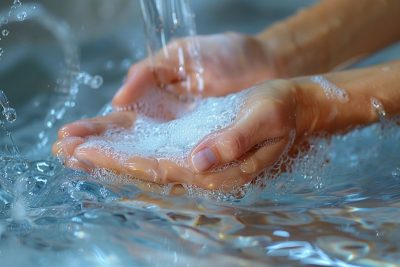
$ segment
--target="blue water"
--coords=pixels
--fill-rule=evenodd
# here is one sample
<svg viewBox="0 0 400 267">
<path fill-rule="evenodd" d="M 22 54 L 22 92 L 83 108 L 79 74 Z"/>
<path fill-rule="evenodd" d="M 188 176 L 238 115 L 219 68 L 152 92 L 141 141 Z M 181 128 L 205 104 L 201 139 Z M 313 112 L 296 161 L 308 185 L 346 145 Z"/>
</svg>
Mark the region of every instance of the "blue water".
<svg viewBox="0 0 400 267">
<path fill-rule="evenodd" d="M 95 115 L 122 81 L 122 77 L 131 63 L 139 58 L 141 54 L 129 54 L 120 42 L 113 42 L 104 37 L 100 39 L 79 41 L 81 53 L 80 69 L 104 77 L 104 86 L 95 90 L 80 84 L 75 106 L 66 109 L 66 115 L 46 130 L 47 141 L 37 136 L 45 127 L 49 111 L 69 95 L 62 92 L 54 93 L 58 78 L 64 70 L 62 51 L 52 35 L 43 31 L 41 26 L 27 20 L 20 25 L 9 26 L 11 34 L 5 42 L 0 43 L 6 50 L 0 62 L 0 84 L 19 114 L 16 123 L 5 125 L 12 133 L 21 153 L 15 154 L 5 130 L 1 130 L 0 191 L 0 266 L 89 266 L 309 266 L 400 266 L 400 152 L 400 130 L 396 121 L 387 121 L 337 137 L 315 139 L 310 150 L 296 159 L 293 172 L 284 174 L 276 179 L 266 181 L 262 190 L 251 190 L 243 200 L 230 202 L 220 202 L 205 198 L 200 192 L 193 192 L 192 196 L 171 197 L 142 191 L 132 185 L 105 182 L 113 177 L 95 177 L 66 169 L 55 159 L 51 157 L 48 150 L 58 125 L 85 116 Z M 241 9 L 255 10 L 264 4 L 257 1 L 247 5 L 239 1 L 228 5 L 227 21 Z M 393 58 L 399 50 L 399 46 L 395 46 L 360 63 L 367 65 Z M 201 14 L 213 24 L 212 15 L 206 4 L 197 6 L 200 32 L 208 29 L 201 19 Z M 241 30 L 258 30 L 263 13 L 249 25 L 240 24 Z M 36 31 L 49 40 L 38 43 L 29 35 L 29 31 Z M 232 27 L 227 23 L 211 28 L 217 31 Z M 212 5 L 212 9 L 222 9 L 225 2 Z M 285 5 L 280 10 L 278 5 L 282 17 L 289 13 Z"/>
</svg>

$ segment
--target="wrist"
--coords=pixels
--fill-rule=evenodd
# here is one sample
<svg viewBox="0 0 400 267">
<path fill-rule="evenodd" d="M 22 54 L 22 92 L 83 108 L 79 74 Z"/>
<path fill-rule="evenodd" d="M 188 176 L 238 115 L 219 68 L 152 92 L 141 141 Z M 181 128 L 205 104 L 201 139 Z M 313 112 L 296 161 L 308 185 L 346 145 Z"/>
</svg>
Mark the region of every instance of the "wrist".
<svg viewBox="0 0 400 267">
<path fill-rule="evenodd" d="M 266 80 L 270 80 L 279 77 L 274 68 L 272 67 L 275 65 L 274 60 L 271 53 L 266 53 L 265 45 L 261 39 L 257 36 L 244 34 L 233 32 L 226 32 L 224 34 L 229 41 L 233 44 L 234 50 L 234 55 L 238 57 L 239 61 L 238 60 L 239 66 L 242 62 L 246 67 L 246 71 L 245 75 L 251 76 L 252 82 L 251 84 L 256 84 L 262 82 Z"/>
<path fill-rule="evenodd" d="M 320 130 L 320 119 L 324 112 L 321 108 L 320 103 L 321 103 L 320 98 L 321 90 L 315 85 L 309 82 L 307 78 L 296 78 L 291 80 L 293 85 L 293 92 L 295 100 L 296 106 L 296 127 L 297 139 L 301 139 L 301 137 L 309 136 Z"/>
<path fill-rule="evenodd" d="M 257 35 L 253 38 L 257 39 L 261 46 L 265 58 L 268 58 L 268 64 L 270 68 L 275 72 L 276 77 L 283 78 L 291 77 L 297 74 L 293 67 L 291 63 L 291 59 L 294 59 L 294 55 L 296 55 L 298 51 L 293 41 L 289 30 L 284 23 L 279 23 L 274 25 L 267 30 Z M 296 61 L 300 61 L 298 57 Z"/>
</svg>

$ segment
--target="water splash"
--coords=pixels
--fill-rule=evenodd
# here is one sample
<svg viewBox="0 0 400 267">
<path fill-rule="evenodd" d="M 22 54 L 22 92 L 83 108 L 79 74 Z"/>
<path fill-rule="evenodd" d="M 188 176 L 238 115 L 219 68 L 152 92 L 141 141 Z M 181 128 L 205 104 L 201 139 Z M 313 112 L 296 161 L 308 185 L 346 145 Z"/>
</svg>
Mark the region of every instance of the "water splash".
<svg viewBox="0 0 400 267">
<path fill-rule="evenodd" d="M 87 85 L 93 89 L 97 89 L 101 87 L 103 81 L 102 77 L 97 75 L 93 76 L 85 72 L 80 71 L 79 54 L 75 38 L 68 24 L 61 21 L 57 18 L 47 12 L 41 5 L 35 4 L 26 4 L 22 5 L 20 1 L 16 1 L 14 6 L 9 12 L 5 11 L 0 13 L 0 17 L 7 18 L 7 24 L 12 23 L 17 23 L 22 21 L 31 21 L 37 23 L 49 31 L 53 35 L 60 45 L 65 59 L 65 70 L 57 82 L 57 86 L 55 89 L 55 99 L 52 107 L 46 117 L 44 122 L 45 128 L 38 135 L 38 141 L 36 146 L 36 150 L 41 151 L 49 148 L 50 137 L 54 128 L 61 126 L 66 113 L 70 108 L 74 107 L 79 90 L 79 85 Z"/>
<path fill-rule="evenodd" d="M 10 20 L 16 13 L 19 9 L 21 7 L 22 3 L 20 0 L 14 0 L 9 10 L 8 11 L 4 11 L 1 15 L 0 13 L 0 28 L 3 38 L 0 38 L 0 41 L 4 40 L 4 38 L 8 36 L 10 32 L 9 30 L 4 28 L 5 26 L 9 24 Z M 0 59 L 4 53 L 4 49 L 0 46 Z M 0 44 L 1 46 L 1 42 Z"/>
<path fill-rule="evenodd" d="M 10 104 L 8 99 L 5 94 L 1 89 L 0 92 L 0 105 L 2 106 L 3 110 L 2 114 L 3 114 L 7 121 L 11 123 L 16 121 L 17 117 L 17 114 L 14 108 L 10 107 Z"/>
<path fill-rule="evenodd" d="M 142 192 L 133 186 L 131 180 L 121 187 L 116 183 L 102 185 L 88 175 L 68 171 L 55 162 L 49 161 L 28 162 L 5 156 L 0 159 L 0 236 L 1 264 L 5 266 L 53 266 L 55 261 L 60 266 L 172 266 L 176 267 L 197 266 L 201 267 L 218 266 L 244 267 L 309 265 L 321 266 L 397 266 L 399 261 L 399 223 L 400 189 L 396 171 L 398 167 L 400 130 L 394 122 L 389 128 L 383 128 L 379 124 L 352 132 L 346 135 L 333 137 L 330 142 L 323 138 L 314 140 L 308 153 L 304 153 L 296 159 L 299 163 L 292 173 L 282 175 L 266 182 L 260 197 L 250 205 L 243 203 L 216 203 L 204 199 L 176 198 Z M 13 194 L 19 190 L 19 197 Z"/>
</svg>

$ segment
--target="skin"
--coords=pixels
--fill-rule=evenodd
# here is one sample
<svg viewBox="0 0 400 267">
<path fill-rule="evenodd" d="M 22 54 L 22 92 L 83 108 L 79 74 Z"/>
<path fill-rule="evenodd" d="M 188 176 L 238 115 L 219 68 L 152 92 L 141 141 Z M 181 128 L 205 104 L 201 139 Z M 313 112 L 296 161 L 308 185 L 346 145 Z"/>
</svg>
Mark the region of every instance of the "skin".
<svg viewBox="0 0 400 267">
<path fill-rule="evenodd" d="M 330 70 L 350 60 L 379 49 L 400 38 L 400 31 L 392 25 L 400 25 L 400 2 L 396 0 L 379 1 L 367 0 L 352 1 L 351 0 L 325 1 L 274 26 L 256 36 L 245 36 L 232 33 L 199 37 L 201 52 L 200 56 L 204 69 L 204 91 L 191 82 L 196 73 L 190 68 L 191 64 L 182 72 L 176 59 L 180 49 L 185 53 L 190 39 L 183 39 L 169 45 L 167 49 L 172 56 L 167 58 L 160 52 L 153 60 L 147 59 L 132 66 L 126 82 L 113 99 L 113 106 L 122 111 L 107 116 L 74 122 L 63 127 L 59 132 L 59 140 L 53 145 L 53 153 L 64 159 L 66 166 L 91 172 L 94 168 L 104 168 L 153 183 L 193 184 L 206 189 L 220 189 L 228 191 L 251 181 L 263 170 L 274 165 L 283 153 L 294 147 L 307 137 L 317 133 L 341 133 L 358 126 L 376 122 L 379 118 L 376 111 L 370 104 L 373 99 L 380 101 L 388 115 L 400 114 L 399 61 L 372 68 L 325 74 L 324 78 L 347 92 L 348 100 L 344 101 L 327 97 L 321 87 L 306 77 L 274 80 L 256 85 L 250 92 L 234 123 L 229 127 L 207 137 L 194 147 L 187 160 L 187 167 L 179 166 L 170 160 L 133 157 L 124 162 L 118 161 L 100 148 L 80 146 L 91 136 L 100 136 L 109 129 L 131 127 L 135 122 L 137 115 L 130 107 L 151 88 L 162 87 L 174 96 L 186 96 L 188 92 L 208 96 L 219 96 L 238 91 L 268 79 L 312 74 Z M 239 164 L 215 172 L 215 168 L 237 160 Z M 376 33 L 377 37 L 372 39 L 365 26 Z M 168 119 L 174 119 L 173 113 Z"/>
</svg>

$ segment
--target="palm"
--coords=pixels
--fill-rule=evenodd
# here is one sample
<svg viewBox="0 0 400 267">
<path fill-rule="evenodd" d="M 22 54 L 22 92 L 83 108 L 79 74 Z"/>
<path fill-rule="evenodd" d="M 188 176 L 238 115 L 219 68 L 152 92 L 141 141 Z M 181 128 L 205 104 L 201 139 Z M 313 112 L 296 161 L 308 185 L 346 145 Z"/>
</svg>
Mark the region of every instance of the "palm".
<svg viewBox="0 0 400 267">
<path fill-rule="evenodd" d="M 192 154 L 206 146 L 213 147 L 219 154 L 219 163 L 215 167 L 234 162 L 238 163 L 226 168 L 208 170 L 199 172 L 190 162 L 191 155 L 188 155 L 188 164 L 182 166 L 171 159 L 161 158 L 149 158 L 137 156 L 130 156 L 121 160 L 123 153 L 113 142 L 124 137 L 112 136 L 104 133 L 115 128 L 130 128 L 136 123 L 137 115 L 133 111 L 113 113 L 105 117 L 99 117 L 70 124 L 61 129 L 59 134 L 60 140 L 53 146 L 53 153 L 66 159 L 66 165 L 72 168 L 78 168 L 90 171 L 96 168 L 105 168 L 120 174 L 128 175 L 143 180 L 163 184 L 167 183 L 192 184 L 208 189 L 222 189 L 228 191 L 251 181 L 265 168 L 273 165 L 285 151 L 291 142 L 291 133 L 294 126 L 294 117 L 295 103 L 291 102 L 290 84 L 279 82 L 273 82 L 250 91 L 245 95 L 244 104 L 232 125 L 206 137 L 193 149 Z M 86 141 L 89 136 L 97 136 L 97 145 Z"/>
<path fill-rule="evenodd" d="M 121 107 L 130 106 L 148 90 L 156 87 L 164 89 L 176 95 L 185 97 L 189 94 L 201 94 L 205 96 L 220 96 L 235 92 L 251 86 L 264 80 L 274 78 L 274 74 L 263 51 L 260 43 L 253 38 L 234 34 L 221 34 L 217 35 L 196 37 L 200 47 L 200 62 L 204 70 L 202 88 L 199 88 L 198 77 L 198 69 L 196 63 L 197 58 L 192 56 L 189 48 L 193 39 L 189 38 L 176 41 L 167 46 L 168 56 L 162 51 L 151 59 L 147 59 L 132 66 L 126 83 L 114 98 L 113 102 L 114 106 Z"/>
</svg>

